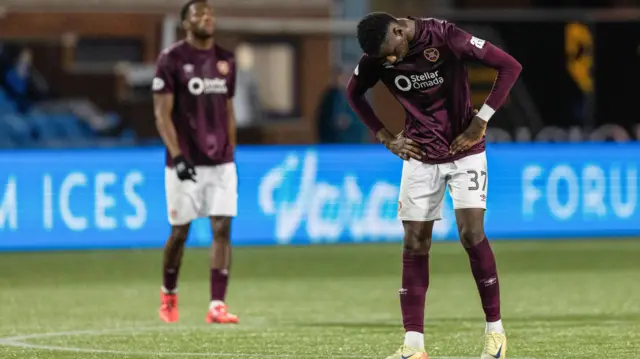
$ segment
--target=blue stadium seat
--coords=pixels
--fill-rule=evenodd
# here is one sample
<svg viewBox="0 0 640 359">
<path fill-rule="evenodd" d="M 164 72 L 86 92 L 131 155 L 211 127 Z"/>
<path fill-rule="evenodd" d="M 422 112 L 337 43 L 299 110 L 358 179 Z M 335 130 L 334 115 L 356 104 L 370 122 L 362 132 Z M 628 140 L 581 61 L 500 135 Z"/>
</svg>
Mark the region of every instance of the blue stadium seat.
<svg viewBox="0 0 640 359">
<path fill-rule="evenodd" d="M 116 147 L 136 145 L 137 140 L 135 132 L 131 130 L 126 130 L 117 137 L 100 137 L 87 123 L 71 113 L 51 114 L 36 110 L 31 111 L 28 115 L 23 115 L 17 112 L 16 104 L 6 95 L 5 91 L 0 88 L 0 147 L 6 148 L 13 147 L 29 147 L 33 146 L 46 147 Z M 121 121 L 117 113 L 107 113 L 108 128 L 118 127 Z"/>
<path fill-rule="evenodd" d="M 12 138 L 11 133 L 11 129 L 9 125 L 1 118 L 0 119 L 0 148 L 10 148 L 15 147 L 19 144 Z"/>
<path fill-rule="evenodd" d="M 64 138 L 65 136 L 64 130 L 51 116 L 44 114 L 35 113 L 28 116 L 28 119 L 37 134 L 39 140 L 46 141 Z"/>
<path fill-rule="evenodd" d="M 105 118 L 108 124 L 107 128 L 114 128 L 118 126 L 121 122 L 122 121 L 120 117 L 117 113 L 111 112 L 110 112 L 105 115 Z"/>
<path fill-rule="evenodd" d="M 0 103 L 5 102 L 9 102 L 11 101 L 7 98 L 6 91 L 5 93 L 4 89 L 0 88 Z"/>
<path fill-rule="evenodd" d="M 72 114 L 56 114 L 49 116 L 50 120 L 56 127 L 60 131 L 60 135 L 65 138 L 74 139 L 82 139 L 93 136 L 93 134 L 82 126 L 84 125 L 81 120 Z"/>
<path fill-rule="evenodd" d="M 66 125 L 69 126 L 68 130 L 73 133 L 86 138 L 93 138 L 97 136 L 96 132 L 91 128 L 91 126 L 81 119 L 76 116 L 72 114 L 66 114 L 64 115 L 58 115 L 62 119 L 66 120 Z"/>
<path fill-rule="evenodd" d="M 4 149 L 20 147 L 18 145 L 13 139 L 6 135 L 2 134 L 0 134 L 0 149 Z"/>
<path fill-rule="evenodd" d="M 89 138 L 89 139 L 97 137 L 97 135 L 93 128 L 83 121 L 78 119 L 75 125 L 77 130 L 81 132 L 85 138 Z"/>
<path fill-rule="evenodd" d="M 16 111 L 16 105 L 12 100 L 8 98 L 4 90 L 0 89 L 0 113 L 15 113 Z"/>
<path fill-rule="evenodd" d="M 162 146 L 164 145 L 162 139 L 158 138 L 153 138 L 151 139 L 147 139 L 141 140 L 137 143 L 141 146 Z"/>
<path fill-rule="evenodd" d="M 6 113 L 0 116 L 0 122 L 2 122 L 6 129 L 7 133 L 12 140 L 18 144 L 25 146 L 33 145 L 33 132 L 31 127 L 24 117 L 16 114 Z"/>
<path fill-rule="evenodd" d="M 122 139 L 130 140 L 132 139 L 136 139 L 136 132 L 131 129 L 125 129 L 120 135 L 119 137 Z"/>
</svg>

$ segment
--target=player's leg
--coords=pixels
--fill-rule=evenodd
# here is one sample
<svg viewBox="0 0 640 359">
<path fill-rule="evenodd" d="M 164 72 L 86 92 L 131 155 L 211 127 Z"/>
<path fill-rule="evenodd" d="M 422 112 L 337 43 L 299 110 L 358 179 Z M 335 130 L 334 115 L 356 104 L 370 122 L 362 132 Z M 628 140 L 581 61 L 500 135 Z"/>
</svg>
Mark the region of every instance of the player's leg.
<svg viewBox="0 0 640 359">
<path fill-rule="evenodd" d="M 495 257 L 490 244 L 484 233 L 484 209 L 475 208 L 455 209 L 460 239 L 468 255 L 472 273 L 477 285 L 487 322 L 487 329 L 497 330 L 501 332 L 504 331 L 501 324 L 499 284 Z"/>
<path fill-rule="evenodd" d="M 431 237 L 434 221 L 403 221 L 404 232 L 402 278 L 402 289 L 400 289 L 400 299 L 403 322 L 405 330 L 405 340 L 404 344 L 410 347 L 420 349 L 424 348 L 424 319 L 426 295 L 429 283 L 429 255 L 431 244 Z"/>
<path fill-rule="evenodd" d="M 238 316 L 228 313 L 228 307 L 226 303 L 226 297 L 229 280 L 229 275 L 231 267 L 232 250 L 230 238 L 231 221 L 231 217 L 216 216 L 211 218 L 211 222 L 214 239 L 212 243 L 211 250 L 210 291 L 210 304 L 206 319 L 207 323 L 219 323 L 224 324 L 229 323 L 233 324 L 238 323 Z"/>
<path fill-rule="evenodd" d="M 460 240 L 468 255 L 471 269 L 480 297 L 486 320 L 486 337 L 485 348 L 481 358 L 503 358 L 506 354 L 506 338 L 501 319 L 499 282 L 495 257 L 490 244 L 484 232 L 484 216 L 486 208 L 486 199 L 488 183 L 488 177 L 485 152 L 467 157 L 455 162 L 455 169 L 450 182 L 452 196 Z"/>
<path fill-rule="evenodd" d="M 161 304 L 159 312 L 160 318 L 166 322 L 174 322 L 179 319 L 178 304 L 177 298 L 178 294 L 178 276 L 191 221 L 197 217 L 197 205 L 196 200 L 197 185 L 190 181 L 179 181 L 174 169 L 166 168 L 165 173 L 165 185 L 169 223 L 171 224 L 171 233 L 164 247 L 163 266 L 163 283 L 161 293 Z"/>
<path fill-rule="evenodd" d="M 226 297 L 228 282 L 228 276 L 231 266 L 232 250 L 230 240 L 231 217 L 211 217 L 211 223 L 214 239 L 212 243 L 210 254 L 210 266 L 211 270 L 210 281 L 210 296 L 212 304 L 224 304 Z"/>
<path fill-rule="evenodd" d="M 162 320 L 166 322 L 175 322 L 179 320 L 177 289 L 178 278 L 185 245 L 188 235 L 190 224 L 182 225 L 172 226 L 169 238 L 165 243 L 163 261 L 163 282 L 161 294 L 161 306 L 159 311 L 159 315 Z"/>
<path fill-rule="evenodd" d="M 480 208 L 455 209 L 460 238 L 469 258 L 471 269 L 480 297 L 486 320 L 485 333 L 485 346 L 481 359 L 505 358 L 507 349 L 507 345 L 505 333 L 501 318 L 500 307 L 500 295 L 498 275 L 495 257 L 490 244 L 484 233 L 484 209 Z"/>
<path fill-rule="evenodd" d="M 434 221 L 440 219 L 442 204 L 446 183 L 437 165 L 429 165 L 412 160 L 404 163 L 400 190 L 399 207 L 399 217 L 403 222 L 403 226 L 405 230 L 403 248 L 402 285 L 399 294 L 405 332 L 405 340 L 403 346 L 393 355 L 387 359 L 416 359 L 427 358 L 424 343 L 424 319 L 426 295 L 429 283 L 429 255 L 433 225 Z"/>
<path fill-rule="evenodd" d="M 210 304 L 206 319 L 207 323 L 238 323 L 238 316 L 229 313 L 226 299 L 232 256 L 232 248 L 230 235 L 232 218 L 237 215 L 237 174 L 235 164 L 229 163 L 211 168 L 211 194 L 206 196 L 211 200 L 209 213 L 213 235 L 213 240 L 211 248 L 210 283 Z"/>
</svg>

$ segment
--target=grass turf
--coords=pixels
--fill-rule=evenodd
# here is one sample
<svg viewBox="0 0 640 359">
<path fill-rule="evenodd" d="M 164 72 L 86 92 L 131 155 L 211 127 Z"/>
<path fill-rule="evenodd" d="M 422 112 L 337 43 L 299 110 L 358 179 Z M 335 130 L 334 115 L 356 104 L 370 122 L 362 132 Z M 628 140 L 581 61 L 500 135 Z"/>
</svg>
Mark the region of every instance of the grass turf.
<svg viewBox="0 0 640 359">
<path fill-rule="evenodd" d="M 160 324 L 156 313 L 159 297 L 161 252 L 156 250 L 0 254 L 0 339 L 0 358 L 38 359 L 187 358 L 192 357 L 223 358 L 384 358 L 400 346 L 403 337 L 397 291 L 400 283 L 400 246 L 396 244 L 235 249 L 229 301 L 232 311 L 241 316 L 241 324 L 234 327 L 205 325 L 204 320 L 208 299 L 208 252 L 202 249 L 189 249 L 185 256 L 180 283 L 181 322 L 176 325 Z M 508 358 L 640 358 L 640 240 L 569 241 L 494 242 L 500 273 L 503 315 L 509 338 Z M 431 357 L 478 357 L 482 348 L 484 323 L 480 304 L 464 250 L 456 243 L 437 243 L 432 250 L 432 272 L 426 318 L 426 344 Z M 6 338 L 41 333 L 63 333 L 55 335 L 20 338 L 8 342 Z"/>
</svg>

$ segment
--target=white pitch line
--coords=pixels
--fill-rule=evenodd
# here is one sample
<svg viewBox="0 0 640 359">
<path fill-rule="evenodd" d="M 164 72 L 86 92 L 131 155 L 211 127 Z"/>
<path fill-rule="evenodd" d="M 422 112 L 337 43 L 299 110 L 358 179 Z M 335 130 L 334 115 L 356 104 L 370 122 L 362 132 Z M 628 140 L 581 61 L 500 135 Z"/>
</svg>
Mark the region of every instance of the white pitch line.
<svg viewBox="0 0 640 359">
<path fill-rule="evenodd" d="M 180 352 L 159 352 L 137 351 L 129 351 L 109 350 L 85 348 L 63 347 L 33 344 L 0 340 L 0 345 L 4 345 L 23 348 L 24 349 L 32 349 L 52 351 L 58 351 L 82 353 L 95 354 L 113 354 L 127 356 L 163 356 L 186 357 L 243 357 L 280 358 L 291 358 L 295 357 L 304 358 L 315 358 L 324 357 L 324 355 L 314 355 L 298 354 L 294 355 L 286 354 L 261 354 L 239 353 L 202 353 Z M 368 356 L 330 355 L 329 358 L 365 358 L 370 359 L 374 357 Z M 477 357 L 431 357 L 431 359 L 477 359 Z"/>
<path fill-rule="evenodd" d="M 112 334 L 123 332 L 144 332 L 156 330 L 179 329 L 184 329 L 187 327 L 171 326 L 160 327 L 158 326 L 151 327 L 144 327 L 118 328 L 98 330 L 80 330 L 72 331 L 54 332 L 30 334 L 0 338 L 0 343 L 5 342 L 16 342 L 25 341 L 31 339 L 36 339 L 52 337 L 71 336 L 96 336 Z"/>
<path fill-rule="evenodd" d="M 142 333 L 157 330 L 169 330 L 192 328 L 200 329 L 202 327 L 192 327 L 164 326 L 162 327 L 150 327 L 128 328 L 97 330 L 91 330 L 56 332 L 23 335 L 0 338 L 0 346 L 7 346 L 25 349 L 43 350 L 95 354 L 111 354 L 127 356 L 133 355 L 144 356 L 166 356 L 189 357 L 243 357 L 280 358 L 317 358 L 322 355 L 298 354 L 262 354 L 240 353 L 207 353 L 185 352 L 162 352 L 140 351 L 130 351 L 88 348 L 68 347 L 35 344 L 27 343 L 26 340 L 66 336 L 101 336 L 110 334 L 127 332 Z M 374 358 L 369 356 L 355 355 L 330 355 L 329 358 L 365 358 L 369 359 Z M 477 357 L 431 357 L 431 359 L 477 359 Z M 510 358 L 513 359 L 535 359 L 533 358 Z"/>
</svg>

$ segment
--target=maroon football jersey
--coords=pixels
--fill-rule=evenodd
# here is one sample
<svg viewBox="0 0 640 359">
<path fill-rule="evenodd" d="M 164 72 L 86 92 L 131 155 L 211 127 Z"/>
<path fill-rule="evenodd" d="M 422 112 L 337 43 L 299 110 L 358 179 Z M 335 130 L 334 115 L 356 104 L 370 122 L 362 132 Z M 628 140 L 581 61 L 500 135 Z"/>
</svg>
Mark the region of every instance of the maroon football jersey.
<svg viewBox="0 0 640 359">
<path fill-rule="evenodd" d="M 152 86 L 154 93 L 172 93 L 174 97 L 172 120 L 175 127 L 181 153 L 194 165 L 217 165 L 234 161 L 233 147 L 229 137 L 229 115 L 228 100 L 234 97 L 236 76 L 236 65 L 233 53 L 225 50 L 217 45 L 208 50 L 196 49 L 185 41 L 180 41 L 162 52 L 158 59 L 156 73 Z M 167 166 L 172 166 L 172 159 L 167 150 Z"/>
<path fill-rule="evenodd" d="M 391 93 L 404 106 L 406 117 L 404 133 L 406 137 L 416 141 L 426 154 L 422 161 L 429 163 L 438 163 L 449 162 L 485 150 L 485 138 L 466 151 L 453 155 L 449 154 L 450 145 L 456 137 L 466 130 L 474 116 L 470 95 L 470 89 L 465 62 L 471 60 L 476 60 L 487 63 L 485 56 L 490 49 L 495 58 L 507 57 L 512 61 L 489 61 L 492 67 L 499 67 L 501 62 L 508 63 L 516 63 L 511 67 L 520 65 L 508 55 L 482 39 L 477 38 L 448 22 L 435 19 L 421 19 L 411 18 L 415 23 L 415 36 L 409 43 L 409 53 L 399 62 L 390 65 L 384 59 L 374 58 L 364 55 L 355 70 L 349 85 L 350 102 L 366 123 L 373 114 L 362 106 L 362 102 L 352 100 L 363 94 L 381 80 Z M 493 102 L 490 97 L 486 103 L 496 109 L 501 105 L 518 75 L 519 69 L 513 78 L 504 77 L 502 82 L 507 82 L 506 86 L 494 87 Z M 369 120 L 368 126 L 374 131 L 378 130 L 381 123 Z"/>
</svg>

